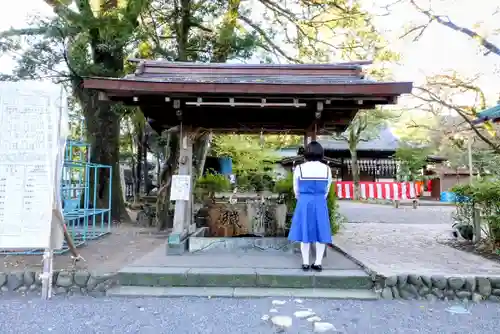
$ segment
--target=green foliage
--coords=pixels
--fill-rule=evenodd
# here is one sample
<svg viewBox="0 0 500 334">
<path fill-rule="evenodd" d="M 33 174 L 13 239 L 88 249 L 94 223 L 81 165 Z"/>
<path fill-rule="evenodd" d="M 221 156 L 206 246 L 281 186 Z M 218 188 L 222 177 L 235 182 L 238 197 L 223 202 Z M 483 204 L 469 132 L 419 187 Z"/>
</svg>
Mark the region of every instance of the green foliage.
<svg viewBox="0 0 500 334">
<path fill-rule="evenodd" d="M 394 157 L 400 163 L 398 170 L 397 177 L 398 181 L 423 181 L 429 178 L 423 175 L 422 171 L 423 167 L 427 165 L 427 158 L 430 152 L 429 148 L 423 147 L 412 147 L 408 145 L 403 145 L 397 149 Z"/>
<path fill-rule="evenodd" d="M 297 201 L 293 189 L 293 173 L 288 173 L 286 177 L 276 182 L 274 190 L 276 193 L 280 194 L 284 202 L 287 206 L 288 213 L 292 213 L 295 209 Z M 329 193 L 327 197 L 327 203 L 330 221 L 330 225 L 332 234 L 333 235 L 337 234 L 340 228 L 340 217 L 338 213 L 338 206 L 334 183 L 330 188 Z M 291 221 L 287 221 L 287 224 L 291 224 Z"/>
<path fill-rule="evenodd" d="M 455 217 L 460 223 L 467 224 L 472 224 L 474 209 L 479 209 L 481 212 L 482 223 L 486 223 L 488 238 L 492 245 L 498 245 L 500 242 L 500 180 L 493 178 L 486 178 L 469 184 L 463 184 L 457 185 L 450 190 L 457 195 L 458 202 L 457 205 L 457 211 Z"/>
<path fill-rule="evenodd" d="M 202 177 L 197 180 L 196 184 L 195 191 L 197 195 L 202 197 L 207 196 L 212 199 L 216 192 L 225 192 L 231 190 L 231 185 L 229 179 L 225 176 L 220 174 L 212 173 L 207 173 Z"/>
</svg>

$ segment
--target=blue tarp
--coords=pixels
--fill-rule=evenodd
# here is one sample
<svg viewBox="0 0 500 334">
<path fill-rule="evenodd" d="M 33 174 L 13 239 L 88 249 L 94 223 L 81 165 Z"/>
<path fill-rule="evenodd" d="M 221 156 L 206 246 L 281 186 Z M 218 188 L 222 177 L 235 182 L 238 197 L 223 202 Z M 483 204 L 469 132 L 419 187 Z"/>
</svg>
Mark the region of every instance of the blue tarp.
<svg viewBox="0 0 500 334">
<path fill-rule="evenodd" d="M 498 105 L 491 108 L 485 110 L 479 113 L 478 112 L 477 118 L 472 122 L 475 124 L 479 124 L 483 123 L 487 121 L 500 121 L 500 104 L 498 104 Z"/>
</svg>

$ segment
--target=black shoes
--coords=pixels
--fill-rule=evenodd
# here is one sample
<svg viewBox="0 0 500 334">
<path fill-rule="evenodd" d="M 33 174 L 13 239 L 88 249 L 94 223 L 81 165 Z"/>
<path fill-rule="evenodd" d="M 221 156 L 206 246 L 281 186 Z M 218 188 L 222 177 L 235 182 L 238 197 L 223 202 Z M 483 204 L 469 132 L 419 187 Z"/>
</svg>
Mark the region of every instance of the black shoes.
<svg viewBox="0 0 500 334">
<path fill-rule="evenodd" d="M 311 269 L 315 271 L 320 272 L 322 271 L 322 267 L 321 265 L 317 265 L 313 264 L 312 266 L 311 264 Z"/>
<path fill-rule="evenodd" d="M 322 271 L 322 266 L 320 265 L 316 265 L 314 264 L 310 266 L 310 265 L 303 264 L 302 266 L 302 270 L 304 271 L 308 271 L 310 268 L 315 271 L 320 272 Z"/>
</svg>

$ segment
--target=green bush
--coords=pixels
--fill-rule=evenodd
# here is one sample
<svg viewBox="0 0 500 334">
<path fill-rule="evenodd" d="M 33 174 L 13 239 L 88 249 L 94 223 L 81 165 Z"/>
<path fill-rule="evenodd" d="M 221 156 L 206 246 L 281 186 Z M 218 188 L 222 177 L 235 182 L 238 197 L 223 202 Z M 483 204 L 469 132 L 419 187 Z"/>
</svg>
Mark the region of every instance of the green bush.
<svg viewBox="0 0 500 334">
<path fill-rule="evenodd" d="M 293 173 L 288 173 L 286 177 L 276 182 L 275 186 L 274 191 L 282 196 L 284 202 L 287 206 L 287 209 L 290 214 L 293 214 L 296 204 L 296 200 L 295 195 L 293 189 Z M 332 235 L 334 235 L 338 233 L 340 226 L 338 211 L 338 207 L 334 184 L 332 184 L 327 198 L 327 202 L 330 220 L 330 224 Z M 289 228 L 292 220 L 288 220 L 287 224 Z"/>
<path fill-rule="evenodd" d="M 231 185 L 229 179 L 225 176 L 220 174 L 212 173 L 207 173 L 202 177 L 197 180 L 196 185 L 196 189 L 195 194 L 196 192 L 197 197 L 204 197 L 206 196 L 212 199 L 216 192 L 225 192 L 231 190 Z"/>
<path fill-rule="evenodd" d="M 450 190 L 457 195 L 457 200 L 456 204 L 457 208 L 454 218 L 463 224 L 472 224 L 474 209 L 479 209 L 481 212 L 482 223 L 486 223 L 489 241 L 494 244 L 500 243 L 500 181 L 495 179 L 482 179 L 470 184 L 465 184 L 457 185 Z"/>
</svg>

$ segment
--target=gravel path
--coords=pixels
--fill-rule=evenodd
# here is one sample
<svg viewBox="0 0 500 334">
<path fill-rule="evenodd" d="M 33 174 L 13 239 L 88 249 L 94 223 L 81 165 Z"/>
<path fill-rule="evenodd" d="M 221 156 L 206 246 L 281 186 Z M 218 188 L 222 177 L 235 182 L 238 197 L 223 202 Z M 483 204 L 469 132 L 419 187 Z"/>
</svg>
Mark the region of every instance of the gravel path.
<svg viewBox="0 0 500 334">
<path fill-rule="evenodd" d="M 334 243 L 349 254 L 377 273 L 389 276 L 404 273 L 417 273 L 423 275 L 461 275 L 465 274 L 482 276 L 495 275 L 500 275 L 500 264 L 483 258 L 477 255 L 461 251 L 443 244 L 452 237 L 452 220 L 451 215 L 454 211 L 454 207 L 420 207 L 416 210 L 409 207 L 401 207 L 397 209 L 387 205 L 368 204 L 339 201 L 340 212 L 347 217 L 349 223 L 343 225 L 338 235 L 334 236 Z"/>
<path fill-rule="evenodd" d="M 385 334 L 390 333 L 430 333 L 434 334 L 457 333 L 483 334 L 498 333 L 498 323 L 500 323 L 500 310 L 497 305 L 487 303 L 465 306 L 455 303 L 438 302 L 434 303 L 411 301 L 377 301 L 373 302 L 316 300 L 294 300 L 278 299 L 287 302 L 283 305 L 273 305 L 273 298 L 253 299 L 186 298 L 166 299 L 98 299 L 82 297 L 56 298 L 48 302 L 35 299 L 14 297 L 2 299 L 0 306 L 0 319 L 3 334 L 14 333 L 18 334 L 31 333 L 89 334 L 94 333 L 132 333 L 219 334 L 259 334 L 276 333 L 277 326 L 272 324 L 271 320 L 261 320 L 264 315 L 281 317 L 273 320 L 281 326 L 292 320 L 291 326 L 286 329 L 286 333 L 313 333 L 313 322 L 295 317 L 293 312 L 300 311 L 305 315 L 311 310 L 320 318 L 324 325 L 316 325 L 317 329 L 334 326 L 327 333 Z M 275 308 L 276 314 L 269 311 Z"/>
<path fill-rule="evenodd" d="M 450 227 L 453 221 L 451 216 L 455 209 L 449 206 L 422 206 L 417 209 L 407 206 L 402 206 L 397 209 L 390 205 L 357 203 L 349 201 L 339 201 L 339 211 L 348 218 L 349 222 L 354 223 L 381 223 L 404 224 L 448 224 Z"/>
</svg>

